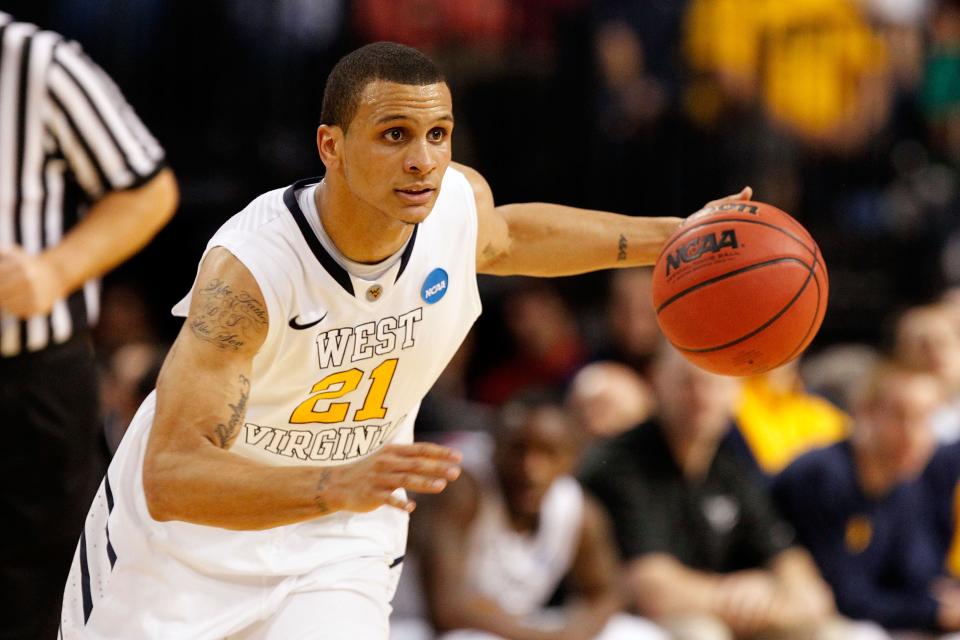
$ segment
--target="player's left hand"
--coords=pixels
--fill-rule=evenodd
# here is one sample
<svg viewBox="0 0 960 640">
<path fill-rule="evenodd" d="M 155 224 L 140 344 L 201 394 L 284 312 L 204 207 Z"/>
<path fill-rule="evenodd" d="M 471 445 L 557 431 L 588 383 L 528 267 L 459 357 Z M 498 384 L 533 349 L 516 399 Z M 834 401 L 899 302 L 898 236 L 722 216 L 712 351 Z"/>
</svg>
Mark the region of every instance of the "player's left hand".
<svg viewBox="0 0 960 640">
<path fill-rule="evenodd" d="M 28 254 L 20 247 L 16 245 L 0 250 L 0 308 L 20 318 L 25 318 L 49 312 L 55 301 L 64 294 L 61 277 L 41 256 Z"/>
</svg>

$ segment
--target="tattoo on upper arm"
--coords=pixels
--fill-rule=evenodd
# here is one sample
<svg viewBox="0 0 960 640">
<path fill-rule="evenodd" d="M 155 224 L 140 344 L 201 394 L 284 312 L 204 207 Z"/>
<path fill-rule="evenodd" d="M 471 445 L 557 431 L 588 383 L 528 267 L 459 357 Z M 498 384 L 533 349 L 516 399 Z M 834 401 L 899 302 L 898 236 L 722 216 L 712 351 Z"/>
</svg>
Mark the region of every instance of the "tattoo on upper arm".
<svg viewBox="0 0 960 640">
<path fill-rule="evenodd" d="M 239 375 L 240 389 L 240 397 L 236 404 L 232 404 L 228 405 L 231 410 L 231 414 L 226 424 L 220 423 L 215 426 L 216 444 L 221 448 L 226 449 L 231 445 L 237 436 L 242 422 L 245 415 L 250 389 L 250 382 L 248 378 L 242 374 Z"/>
<path fill-rule="evenodd" d="M 317 490 L 318 494 L 315 498 L 315 503 L 321 515 L 326 515 L 331 511 L 322 494 L 326 490 L 331 474 L 330 470 L 323 470 L 317 484 Z"/>
<path fill-rule="evenodd" d="M 618 246 L 618 250 L 617 261 L 623 261 L 627 259 L 627 240 L 625 236 L 621 234 L 619 237 Z"/>
<path fill-rule="evenodd" d="M 253 337 L 255 333 L 267 325 L 267 312 L 262 302 L 244 291 L 236 292 L 226 283 L 219 279 L 213 279 L 196 292 L 200 312 L 190 320 L 189 327 L 196 337 L 214 345 L 219 349 L 237 351 Z"/>
</svg>

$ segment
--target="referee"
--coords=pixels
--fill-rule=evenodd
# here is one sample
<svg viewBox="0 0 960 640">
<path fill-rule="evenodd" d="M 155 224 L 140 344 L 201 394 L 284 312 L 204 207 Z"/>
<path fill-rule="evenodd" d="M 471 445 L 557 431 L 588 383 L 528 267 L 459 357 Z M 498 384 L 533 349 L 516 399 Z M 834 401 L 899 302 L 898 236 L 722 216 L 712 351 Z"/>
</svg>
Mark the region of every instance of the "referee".
<svg viewBox="0 0 960 640">
<path fill-rule="evenodd" d="M 97 404 L 97 387 L 88 332 L 98 313 L 98 277 L 143 247 L 172 216 L 178 197 L 175 179 L 164 163 L 164 152 L 137 117 L 113 82 L 72 42 L 0 12 L 0 418 L 0 503 L 5 541 L 0 548 L 0 639 L 50 639 L 56 636 L 62 590 L 86 510 L 103 470 L 98 447 L 101 430 Z"/>
</svg>

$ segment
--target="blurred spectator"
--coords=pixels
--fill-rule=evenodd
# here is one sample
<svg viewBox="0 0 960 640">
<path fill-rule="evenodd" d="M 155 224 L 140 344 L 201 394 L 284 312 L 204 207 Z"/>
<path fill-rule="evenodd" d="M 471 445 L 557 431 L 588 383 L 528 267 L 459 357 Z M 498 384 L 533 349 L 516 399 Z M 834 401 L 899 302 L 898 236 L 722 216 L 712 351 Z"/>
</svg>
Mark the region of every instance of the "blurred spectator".
<svg viewBox="0 0 960 640">
<path fill-rule="evenodd" d="M 474 351 L 476 342 L 475 334 L 471 331 L 423 400 L 417 417 L 416 428 L 418 433 L 435 437 L 442 433 L 457 432 L 487 431 L 492 421 L 492 412 L 489 406 L 469 399 L 467 395 L 466 370 Z"/>
<path fill-rule="evenodd" d="M 573 315 L 565 302 L 549 282 L 526 282 L 504 296 L 504 321 L 513 342 L 499 353 L 508 358 L 477 378 L 473 390 L 473 397 L 482 402 L 499 405 L 516 395 L 532 390 L 560 390 L 586 359 L 586 348 Z"/>
<path fill-rule="evenodd" d="M 810 393 L 821 396 L 844 412 L 849 412 L 852 405 L 852 398 L 856 385 L 872 368 L 880 356 L 877 350 L 869 345 L 840 343 L 813 355 L 804 356 L 800 365 L 801 380 Z"/>
<path fill-rule="evenodd" d="M 511 403 L 504 410 L 496 431 L 492 473 L 465 474 L 443 494 L 425 501 L 414 520 L 413 543 L 422 564 L 422 573 L 431 619 L 444 640 L 491 640 L 497 638 L 549 640 L 599 639 L 666 640 L 663 632 L 644 620 L 614 614 L 621 609 L 616 552 L 605 514 L 569 474 L 575 463 L 583 434 L 561 408 L 547 401 Z M 566 605 L 559 609 L 545 609 L 553 593 L 569 573 Z"/>
<path fill-rule="evenodd" d="M 931 21 L 929 50 L 921 98 L 923 107 L 932 129 L 931 140 L 938 151 L 956 167 L 960 165 L 960 4 L 954 0 L 944 0 L 937 3 L 935 13 Z"/>
<path fill-rule="evenodd" d="M 104 420 L 107 444 L 111 452 L 115 451 L 132 419 L 142 402 L 156 386 L 156 380 L 167 349 L 154 343 L 136 342 L 123 345 L 111 354 L 100 381 L 100 394 Z"/>
<path fill-rule="evenodd" d="M 735 378 L 717 376 L 696 368 L 671 348 L 665 347 L 654 364 L 653 381 L 659 404 L 659 417 L 597 447 L 588 456 L 581 473 L 585 484 L 610 510 L 622 555 L 627 561 L 627 581 L 632 603 L 639 612 L 668 628 L 675 638 L 697 640 L 739 637 L 790 637 L 801 631 L 811 638 L 837 637 L 852 638 L 854 633 L 835 618 L 832 597 L 806 552 L 793 545 L 790 527 L 778 520 L 766 495 L 734 457 L 718 447 L 731 422 L 739 385 Z"/>
<path fill-rule="evenodd" d="M 882 362 L 871 372 L 855 405 L 853 431 L 849 440 L 804 455 L 787 468 L 774 485 L 777 503 L 796 529 L 800 540 L 811 552 L 834 591 L 840 612 L 849 617 L 874 621 L 890 629 L 957 631 L 960 627 L 960 590 L 934 588 L 942 566 L 928 524 L 933 507 L 915 480 L 929 460 L 936 442 L 929 421 L 941 398 L 940 384 L 933 375 Z"/>
<path fill-rule="evenodd" d="M 643 376 L 647 376 L 650 362 L 662 339 L 652 301 L 652 268 L 619 269 L 611 272 L 606 311 L 606 319 L 609 343 L 601 349 L 599 358 L 621 362 L 630 366 Z"/>
<path fill-rule="evenodd" d="M 94 339 L 100 358 L 107 360 L 119 349 L 125 345 L 137 343 L 152 343 L 158 339 L 153 316 L 145 298 L 145 291 L 132 283 L 115 283 L 105 287 L 101 303 L 99 321 L 94 330 Z"/>
<path fill-rule="evenodd" d="M 645 215 L 662 215 L 670 211 L 690 211 L 704 201 L 705 190 L 721 188 L 712 181 L 716 174 L 714 160 L 710 154 L 698 153 L 702 141 L 691 137 L 693 132 L 677 107 L 683 86 L 684 72 L 680 47 L 683 18 L 690 0 L 598 0 L 592 4 L 593 31 L 592 35 L 597 78 L 594 105 L 596 128 L 594 162 L 586 169 L 593 172 L 589 186 L 615 210 Z M 636 189 L 638 175 L 650 188 Z"/>
<path fill-rule="evenodd" d="M 775 475 L 799 455 L 813 448 L 831 444 L 846 436 L 848 417 L 834 405 L 822 398 L 807 393 L 799 374 L 799 360 L 794 361 L 761 375 L 748 378 L 744 381 L 739 401 L 735 413 L 737 432 L 744 440 L 752 457 L 766 476 Z"/>
<path fill-rule="evenodd" d="M 591 438 L 607 438 L 615 436 L 646 420 L 654 410 L 655 400 L 649 384 L 633 369 L 617 362 L 599 361 L 585 366 L 574 376 L 567 393 L 566 404 L 575 419 L 586 431 Z"/>
<path fill-rule="evenodd" d="M 399 42 L 430 51 L 453 45 L 464 47 L 488 47 L 494 51 L 503 45 L 515 24 L 512 19 L 517 9 L 505 0 L 481 0 L 470 2 L 461 2 L 457 0 L 358 0 L 353 7 L 355 25 L 360 36 L 368 41 L 387 40 Z"/>
<path fill-rule="evenodd" d="M 907 366 L 931 373 L 940 381 L 945 393 L 945 400 L 932 419 L 935 434 L 940 442 L 952 442 L 960 438 L 960 330 L 949 307 L 943 304 L 934 304 L 907 309 L 896 322 L 894 350 L 897 359 Z"/>
<path fill-rule="evenodd" d="M 938 558 L 943 558 L 943 567 L 952 578 L 960 579 L 960 521 L 960 442 L 951 444 L 939 447 L 924 472 L 922 478 L 923 485 L 929 496 L 930 503 L 933 507 L 932 520 Z"/>
<path fill-rule="evenodd" d="M 685 51 L 697 80 L 688 87 L 687 107 L 703 122 L 715 122 L 724 109 L 749 107 L 757 100 L 774 128 L 808 147 L 853 154 L 887 123 L 891 102 L 890 63 L 884 41 L 866 19 L 855 0 L 693 0 L 687 17 Z"/>
</svg>

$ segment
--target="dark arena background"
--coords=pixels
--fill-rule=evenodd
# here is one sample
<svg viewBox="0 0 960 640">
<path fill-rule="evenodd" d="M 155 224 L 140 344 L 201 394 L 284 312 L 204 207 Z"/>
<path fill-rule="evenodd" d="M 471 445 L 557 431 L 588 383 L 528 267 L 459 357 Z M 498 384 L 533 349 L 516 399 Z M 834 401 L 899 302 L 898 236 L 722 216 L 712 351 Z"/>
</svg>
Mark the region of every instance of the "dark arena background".
<svg viewBox="0 0 960 640">
<path fill-rule="evenodd" d="M 440 64 L 455 96 L 454 160 L 476 168 L 489 180 L 497 203 L 544 201 L 642 216 L 688 216 L 709 201 L 751 185 L 755 198 L 788 212 L 808 229 L 821 248 L 831 278 L 829 305 L 821 330 L 783 386 L 774 379 L 746 383 L 826 402 L 843 417 L 854 411 L 853 388 L 877 359 L 891 354 L 943 378 L 948 390 L 937 433 L 945 447 L 960 436 L 960 5 L 947 0 L 0 0 L 0 10 L 71 37 L 110 75 L 165 150 L 182 192 L 178 214 L 147 248 L 104 278 L 100 322 L 95 333 L 107 446 L 115 447 L 136 407 L 154 383 L 159 364 L 181 326 L 169 309 L 190 289 L 205 242 L 223 222 L 260 193 L 323 172 L 314 143 L 326 73 L 342 55 L 369 41 L 392 40 L 420 48 Z M 462 349 L 423 404 L 417 430 L 431 439 L 488 433 L 496 409 L 533 390 L 564 396 L 571 412 L 588 422 L 602 411 L 583 397 L 609 399 L 622 419 L 588 427 L 597 439 L 632 426 L 652 414 L 657 401 L 649 365 L 659 338 L 650 301 L 648 272 L 603 273 L 551 280 L 480 277 L 484 312 Z M 824 414 L 782 417 L 771 407 L 763 427 L 743 427 L 758 414 L 734 416 L 730 447 L 749 457 L 765 486 L 802 451 L 834 442 L 849 432 L 846 426 L 821 439 L 830 429 L 801 422 Z M 601 360 L 624 364 L 637 379 L 597 376 L 584 382 L 583 368 Z M 405 601 L 402 591 L 396 609 L 420 620 L 424 609 Z M 952 497 L 941 508 L 952 514 Z"/>
</svg>

